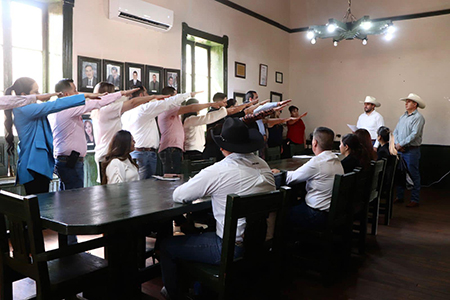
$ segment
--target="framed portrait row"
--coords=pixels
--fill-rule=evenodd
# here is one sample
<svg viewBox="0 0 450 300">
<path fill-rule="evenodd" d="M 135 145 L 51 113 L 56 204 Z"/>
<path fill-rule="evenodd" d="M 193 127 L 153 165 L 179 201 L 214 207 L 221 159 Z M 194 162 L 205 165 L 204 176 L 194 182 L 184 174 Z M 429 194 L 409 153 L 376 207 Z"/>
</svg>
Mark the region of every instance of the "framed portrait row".
<svg viewBox="0 0 450 300">
<path fill-rule="evenodd" d="M 160 94 L 164 87 L 171 86 L 181 93 L 180 76 L 180 70 L 174 69 L 164 69 L 163 67 L 125 62 L 120 62 L 116 61 L 82 56 L 78 56 L 78 72 L 77 76 L 78 88 L 79 92 L 92 92 L 96 84 L 102 81 L 106 81 L 114 85 L 116 90 L 124 90 L 139 86 L 144 86 L 149 94 Z"/>
</svg>

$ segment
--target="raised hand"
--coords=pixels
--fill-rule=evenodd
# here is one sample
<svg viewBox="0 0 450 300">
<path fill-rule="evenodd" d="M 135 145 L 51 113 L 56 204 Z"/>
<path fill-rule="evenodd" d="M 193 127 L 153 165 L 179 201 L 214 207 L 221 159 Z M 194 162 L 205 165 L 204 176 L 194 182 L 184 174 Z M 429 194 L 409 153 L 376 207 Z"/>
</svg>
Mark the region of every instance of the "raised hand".
<svg viewBox="0 0 450 300">
<path fill-rule="evenodd" d="M 62 92 L 58 92 L 58 93 L 39 94 L 36 95 L 36 99 L 42 101 L 48 101 L 51 97 L 55 96 L 59 97 L 63 96 L 63 94 Z"/>
<path fill-rule="evenodd" d="M 226 100 L 211 103 L 211 107 L 218 109 L 222 107 L 225 107 L 227 104 L 227 100 L 225 99 Z"/>
<path fill-rule="evenodd" d="M 196 94 L 202 93 L 205 91 L 194 91 L 196 92 L 191 92 L 190 95 L 191 97 L 195 97 Z"/>
<path fill-rule="evenodd" d="M 293 99 L 289 99 L 282 101 L 278 103 L 278 106 L 283 106 L 284 105 L 285 106 L 291 102 L 292 100 Z"/>
<path fill-rule="evenodd" d="M 99 99 L 103 96 L 107 95 L 109 93 L 84 93 L 85 98 L 94 99 Z"/>
<path fill-rule="evenodd" d="M 133 94 L 135 92 L 141 89 L 139 88 L 135 88 L 130 90 L 125 90 L 121 91 L 121 95 L 124 96 L 129 96 Z"/>
</svg>

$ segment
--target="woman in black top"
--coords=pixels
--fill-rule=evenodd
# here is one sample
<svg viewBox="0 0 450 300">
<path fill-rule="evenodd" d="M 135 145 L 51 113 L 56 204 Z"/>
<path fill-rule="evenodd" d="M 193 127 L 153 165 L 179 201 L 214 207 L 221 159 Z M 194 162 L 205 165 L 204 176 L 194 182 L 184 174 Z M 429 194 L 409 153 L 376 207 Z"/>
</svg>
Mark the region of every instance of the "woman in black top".
<svg viewBox="0 0 450 300">
<path fill-rule="evenodd" d="M 352 172 L 355 168 L 359 167 L 364 169 L 370 165 L 370 157 L 362 146 L 358 138 L 355 134 L 347 134 L 342 138 L 340 146 L 340 150 L 341 154 L 345 155 L 345 157 L 341 162 L 344 169 L 344 173 Z"/>
<path fill-rule="evenodd" d="M 377 160 L 380 160 L 384 158 L 388 158 L 391 155 L 389 149 L 390 132 L 389 128 L 385 127 L 386 126 L 382 126 L 378 129 L 377 133 L 378 135 L 377 140 L 379 141 L 380 145 L 377 150 Z"/>
</svg>

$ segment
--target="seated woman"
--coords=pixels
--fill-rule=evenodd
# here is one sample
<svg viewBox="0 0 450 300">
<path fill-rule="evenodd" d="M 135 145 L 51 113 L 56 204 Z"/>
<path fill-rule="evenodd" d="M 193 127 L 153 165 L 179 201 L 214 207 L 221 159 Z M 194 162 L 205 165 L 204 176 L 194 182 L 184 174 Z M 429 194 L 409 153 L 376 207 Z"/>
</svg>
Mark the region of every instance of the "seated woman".
<svg viewBox="0 0 450 300">
<path fill-rule="evenodd" d="M 341 162 L 344 169 L 344 173 L 348 173 L 353 171 L 356 167 L 367 168 L 370 164 L 371 159 L 365 150 L 362 146 L 358 138 L 355 134 L 346 134 L 342 139 L 340 145 L 340 151 L 345 157 Z"/>
<path fill-rule="evenodd" d="M 377 150 L 377 160 L 380 160 L 384 158 L 388 158 L 391 154 L 389 150 L 390 132 L 389 128 L 385 127 L 386 126 L 382 126 L 378 129 L 377 134 L 378 134 L 377 138 L 378 142 L 379 140 L 380 146 Z"/>
<path fill-rule="evenodd" d="M 130 132 L 123 130 L 119 130 L 114 136 L 109 145 L 109 149 L 105 156 L 105 160 L 102 164 L 103 171 L 102 184 L 110 184 L 133 181 L 139 180 L 138 165 L 131 159 L 130 153 L 135 150 L 134 145 L 135 143 Z"/>
<path fill-rule="evenodd" d="M 370 134 L 366 129 L 357 129 L 354 134 L 357 136 L 362 146 L 372 161 L 377 159 L 377 155 L 373 147 L 373 146 Z"/>
</svg>

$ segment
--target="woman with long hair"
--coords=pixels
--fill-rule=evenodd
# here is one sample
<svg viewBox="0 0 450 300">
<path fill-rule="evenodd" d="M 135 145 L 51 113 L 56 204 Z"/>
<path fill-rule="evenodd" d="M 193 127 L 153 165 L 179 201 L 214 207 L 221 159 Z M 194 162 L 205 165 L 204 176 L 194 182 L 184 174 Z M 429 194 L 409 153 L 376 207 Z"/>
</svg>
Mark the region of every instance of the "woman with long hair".
<svg viewBox="0 0 450 300">
<path fill-rule="evenodd" d="M 119 130 L 114 136 L 109 145 L 109 148 L 102 165 L 103 170 L 102 184 L 110 184 L 122 182 L 126 182 L 139 180 L 138 166 L 132 159 L 130 153 L 135 150 L 133 137 L 130 132 L 123 130 Z"/>
<path fill-rule="evenodd" d="M 360 167 L 364 169 L 368 167 L 370 164 L 371 159 L 365 150 L 362 146 L 358 138 L 355 134 L 346 134 L 342 139 L 340 145 L 340 150 L 341 154 L 345 156 L 345 157 L 341 162 L 344 169 L 344 173 L 352 172 L 355 168 Z"/>
<path fill-rule="evenodd" d="M 377 158 L 377 154 L 374 149 L 373 146 L 370 134 L 366 129 L 357 129 L 354 134 L 357 136 L 362 146 L 371 159 L 372 160 L 376 160 Z"/>
<path fill-rule="evenodd" d="M 14 137 L 12 127 L 14 124 L 18 133 L 19 139 L 19 157 L 17 171 L 16 182 L 24 185 L 25 189 L 27 195 L 48 192 L 49 186 L 53 173 L 55 162 L 53 155 L 53 138 L 51 128 L 46 116 L 74 106 L 84 105 L 85 101 L 84 95 L 81 94 L 72 96 L 60 98 L 55 101 L 51 101 L 42 103 L 34 103 L 5 112 L 5 138 L 8 144 L 8 152 L 14 151 Z M 11 95 L 13 91 L 18 95 L 30 95 L 39 94 L 37 84 L 33 79 L 26 77 L 21 77 L 14 82 L 14 84 L 5 91 L 5 95 Z"/>
<path fill-rule="evenodd" d="M 378 147 L 377 152 L 377 160 L 380 160 L 384 158 L 387 158 L 392 154 L 390 150 L 390 137 L 391 133 L 389 128 L 384 126 L 382 126 L 378 129 L 377 134 L 378 134 L 377 139 L 380 144 L 380 147 Z"/>
</svg>

